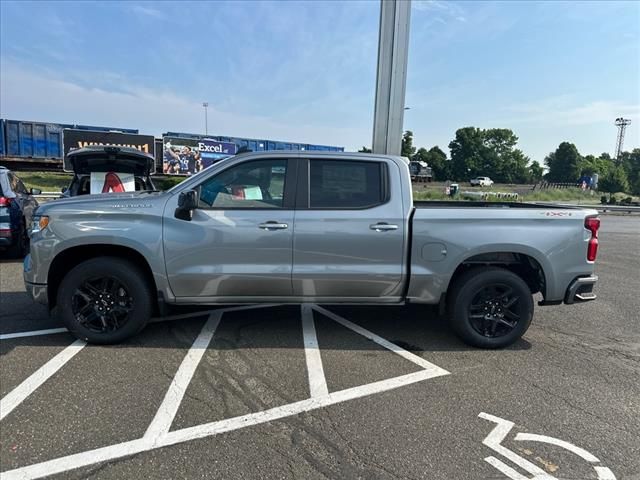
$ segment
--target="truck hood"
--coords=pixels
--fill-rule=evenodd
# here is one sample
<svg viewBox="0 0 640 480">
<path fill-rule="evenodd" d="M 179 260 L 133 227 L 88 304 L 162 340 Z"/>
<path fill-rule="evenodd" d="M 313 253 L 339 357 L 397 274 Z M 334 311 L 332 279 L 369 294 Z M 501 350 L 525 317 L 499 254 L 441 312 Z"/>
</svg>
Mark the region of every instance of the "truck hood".
<svg viewBox="0 0 640 480">
<path fill-rule="evenodd" d="M 131 208 L 135 207 L 139 208 L 152 207 L 168 195 L 164 192 L 154 192 L 145 191 L 141 192 L 134 192 L 116 193 L 84 195 L 59 199 L 43 204 L 38 207 L 37 213 L 43 215 L 52 210 L 61 209 L 80 209 L 89 211 L 94 210 L 104 211 L 104 210 L 120 208 Z"/>
</svg>

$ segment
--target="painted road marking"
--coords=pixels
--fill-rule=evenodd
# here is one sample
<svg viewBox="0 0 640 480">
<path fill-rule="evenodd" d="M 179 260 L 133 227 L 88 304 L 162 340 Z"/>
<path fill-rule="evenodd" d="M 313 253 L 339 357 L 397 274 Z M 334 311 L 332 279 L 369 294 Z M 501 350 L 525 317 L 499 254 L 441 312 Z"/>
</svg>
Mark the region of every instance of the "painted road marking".
<svg viewBox="0 0 640 480">
<path fill-rule="evenodd" d="M 497 425 L 482 442 L 493 450 L 499 453 L 534 476 L 532 480 L 557 480 L 556 478 L 501 444 L 514 426 L 513 422 L 482 412 L 479 417 L 493 422 Z M 529 441 L 545 443 L 564 448 L 590 463 L 600 463 L 599 459 L 589 452 L 569 442 L 552 437 L 541 435 L 525 433 L 518 433 L 515 437 L 515 441 Z M 520 480 L 528 478 L 523 476 L 518 472 L 494 457 L 490 456 L 483 459 L 513 480 Z M 600 480 L 616 480 L 615 474 L 607 467 L 592 465 Z"/>
<path fill-rule="evenodd" d="M 370 340 L 387 349 L 392 351 L 407 360 L 423 368 L 424 369 L 445 374 L 450 373 L 445 370 L 427 361 L 421 357 L 413 353 L 408 351 L 393 343 L 336 314 L 317 305 L 313 305 L 313 309 L 337 322 Z"/>
<path fill-rule="evenodd" d="M 51 329 L 48 329 L 32 331 L 20 332 L 4 334 L 0 334 L 0 340 L 5 340 L 17 338 L 36 336 L 46 335 L 60 333 L 68 332 L 68 328 L 55 328 Z"/>
<path fill-rule="evenodd" d="M 215 312 L 210 314 L 208 321 L 203 326 L 201 331 L 183 360 L 155 416 L 144 435 L 145 438 L 156 439 L 168 432 L 178 410 L 188 386 L 212 339 L 222 316 L 222 312 Z"/>
<path fill-rule="evenodd" d="M 529 478 L 521 474 L 517 471 L 500 460 L 492 456 L 490 456 L 483 459 L 488 463 L 493 466 L 505 475 L 510 478 L 514 480 L 530 480 Z"/>
<path fill-rule="evenodd" d="M 308 304 L 303 304 L 301 308 L 304 347 L 308 374 L 310 395 L 312 398 L 324 396 L 328 394 L 328 389 L 325 376 L 315 328 L 312 307 Z"/>
<path fill-rule="evenodd" d="M 302 320 L 309 328 L 309 316 L 312 308 L 344 325 L 396 353 L 420 365 L 424 369 L 412 373 L 334 392 L 321 394 L 316 387 L 311 388 L 311 381 L 319 382 L 318 357 L 308 364 L 308 369 L 314 369 L 314 373 L 310 377 L 310 387 L 317 395 L 308 399 L 262 411 L 169 432 L 170 425 L 181 402 L 185 391 L 201 358 L 200 350 L 196 351 L 195 346 L 208 345 L 215 332 L 215 317 L 211 317 L 190 349 L 187 356 L 194 352 L 189 360 L 184 360 L 171 384 L 163 402 L 143 437 L 138 439 L 50 460 L 1 473 L 0 477 L 4 480 L 40 478 L 99 463 L 109 461 L 147 451 L 285 418 L 291 416 L 397 388 L 448 374 L 449 372 L 350 322 L 319 307 L 308 305 L 303 309 Z M 218 309 L 221 317 L 223 311 Z"/>
<path fill-rule="evenodd" d="M 80 351 L 87 344 L 82 340 L 76 340 L 69 346 L 55 356 L 0 400 L 0 421 L 20 404 L 45 382 L 59 370 Z"/>
</svg>

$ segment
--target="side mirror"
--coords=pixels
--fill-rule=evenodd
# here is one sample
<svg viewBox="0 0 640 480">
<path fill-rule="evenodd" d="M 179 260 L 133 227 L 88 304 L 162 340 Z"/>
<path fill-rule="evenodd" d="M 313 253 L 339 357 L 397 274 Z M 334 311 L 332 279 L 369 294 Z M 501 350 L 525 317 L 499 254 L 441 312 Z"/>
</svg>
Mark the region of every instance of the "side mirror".
<svg viewBox="0 0 640 480">
<path fill-rule="evenodd" d="M 40 195 L 42 194 L 42 190 L 37 188 L 31 188 L 30 190 L 30 194 L 33 195 Z"/>
<path fill-rule="evenodd" d="M 63 193 L 63 194 L 67 192 L 68 188 L 66 187 L 62 187 L 61 189 L 61 193 Z"/>
<path fill-rule="evenodd" d="M 179 219 L 190 221 L 192 219 L 193 211 L 197 208 L 198 204 L 198 193 L 194 190 L 189 190 L 180 193 L 178 199 L 178 206 L 175 211 L 175 217 Z"/>
</svg>

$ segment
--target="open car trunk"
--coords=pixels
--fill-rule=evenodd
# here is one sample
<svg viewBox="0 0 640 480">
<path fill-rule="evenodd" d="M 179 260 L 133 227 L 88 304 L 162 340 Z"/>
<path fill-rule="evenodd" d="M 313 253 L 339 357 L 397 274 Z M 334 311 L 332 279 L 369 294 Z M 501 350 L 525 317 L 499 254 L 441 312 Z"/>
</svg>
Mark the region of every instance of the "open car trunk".
<svg viewBox="0 0 640 480">
<path fill-rule="evenodd" d="M 74 150 L 68 154 L 67 158 L 73 169 L 74 177 L 70 186 L 64 192 L 64 196 L 74 196 L 86 194 L 133 191 L 156 190 L 150 177 L 155 165 L 154 158 L 132 148 L 120 147 L 97 146 Z"/>
</svg>

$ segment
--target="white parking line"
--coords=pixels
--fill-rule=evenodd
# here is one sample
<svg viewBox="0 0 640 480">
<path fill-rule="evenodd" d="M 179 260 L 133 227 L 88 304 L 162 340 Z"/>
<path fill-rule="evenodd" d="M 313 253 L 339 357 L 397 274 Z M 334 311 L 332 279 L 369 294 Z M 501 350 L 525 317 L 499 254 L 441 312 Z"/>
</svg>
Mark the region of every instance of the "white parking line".
<svg viewBox="0 0 640 480">
<path fill-rule="evenodd" d="M 0 340 L 4 340 L 18 338 L 36 336 L 52 334 L 67 332 L 69 330 L 66 328 L 51 328 L 53 329 L 48 329 L 32 331 L 20 332 L 4 334 L 0 334 Z"/>
<path fill-rule="evenodd" d="M 148 437 L 63 457 L 4 472 L 0 476 L 4 480 L 20 480 L 40 478 L 95 464 L 136 454 L 158 448 L 206 437 L 285 418 L 305 412 L 386 391 L 446 374 L 431 371 L 421 370 L 410 374 L 336 392 L 320 397 L 312 398 L 258 412 L 174 431 L 155 439 Z"/>
<path fill-rule="evenodd" d="M 55 356 L 0 400 L 0 421 L 20 404 L 40 386 L 52 376 L 79 352 L 87 344 L 82 340 L 77 340 Z"/>
<path fill-rule="evenodd" d="M 448 374 L 449 372 L 350 322 L 320 307 L 305 304 L 302 308 L 302 319 L 311 394 L 311 398 L 262 411 L 172 431 L 169 429 L 195 371 L 215 332 L 223 312 L 259 307 L 252 306 L 215 310 L 212 314 L 182 362 L 159 409 L 143 437 L 139 439 L 66 456 L 0 473 L 0 479 L 5 480 L 40 478 L 99 463 L 137 454 L 143 452 L 285 418 L 291 416 L 397 388 Z M 327 389 L 313 319 L 312 309 L 316 309 L 321 313 L 422 367 L 420 371 L 331 393 Z M 65 352 L 75 345 L 79 352 L 85 342 L 78 341 L 61 353 Z M 47 378 L 61 367 L 63 363 L 50 373 Z M 57 357 L 43 367 L 54 361 Z"/>
<path fill-rule="evenodd" d="M 168 432 L 195 371 L 211 341 L 222 317 L 222 312 L 218 311 L 214 312 L 210 316 L 182 362 L 176 374 L 173 379 L 164 399 L 155 416 L 145 433 L 144 437 L 154 440 Z"/>
<path fill-rule="evenodd" d="M 313 309 L 361 335 L 370 340 L 399 355 L 407 360 L 412 362 L 427 370 L 439 371 L 442 374 L 450 373 L 445 370 L 408 351 L 393 343 L 336 314 L 317 305 L 313 305 Z"/>
<path fill-rule="evenodd" d="M 303 304 L 301 307 L 304 347 L 308 374 L 310 394 L 311 397 L 318 397 L 329 394 L 325 376 L 314 323 L 313 312 L 309 304 Z"/>
</svg>

